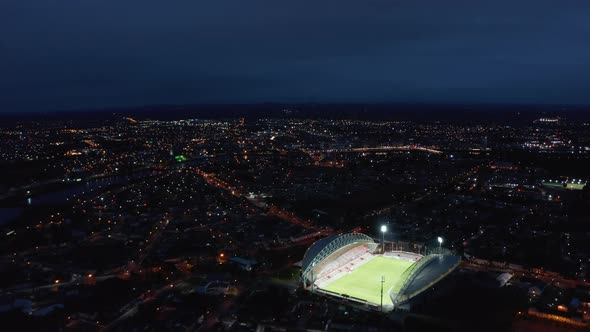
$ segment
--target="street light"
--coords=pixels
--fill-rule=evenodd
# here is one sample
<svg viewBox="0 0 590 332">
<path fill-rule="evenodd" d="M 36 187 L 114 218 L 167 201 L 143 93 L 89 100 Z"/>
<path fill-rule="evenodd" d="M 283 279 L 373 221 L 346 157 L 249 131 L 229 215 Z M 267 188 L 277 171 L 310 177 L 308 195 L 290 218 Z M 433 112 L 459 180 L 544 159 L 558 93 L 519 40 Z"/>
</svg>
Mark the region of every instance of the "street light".
<svg viewBox="0 0 590 332">
<path fill-rule="evenodd" d="M 381 227 L 382 237 L 382 251 L 384 254 L 385 250 L 384 239 L 384 235 L 387 231 L 387 227 L 386 225 L 382 225 Z"/>
<path fill-rule="evenodd" d="M 443 247 L 442 246 L 443 241 L 442 237 L 439 236 L 437 239 L 439 244 L 439 248 Z"/>
</svg>

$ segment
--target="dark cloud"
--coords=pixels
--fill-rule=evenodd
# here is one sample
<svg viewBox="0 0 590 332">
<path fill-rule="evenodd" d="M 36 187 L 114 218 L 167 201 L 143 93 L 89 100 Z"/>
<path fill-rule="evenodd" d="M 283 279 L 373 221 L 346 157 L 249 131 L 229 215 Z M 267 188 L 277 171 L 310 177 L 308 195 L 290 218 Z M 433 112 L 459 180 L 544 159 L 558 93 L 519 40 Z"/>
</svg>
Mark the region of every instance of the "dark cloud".
<svg viewBox="0 0 590 332">
<path fill-rule="evenodd" d="M 463 102 L 590 103 L 586 87 L 590 85 L 590 1 L 509 0 L 490 1 L 386 0 L 339 0 L 310 1 L 230 0 L 200 1 L 123 0 L 117 1 L 93 0 L 3 0 L 0 7 L 0 111 L 39 110 L 174 103 L 294 101 L 359 102 Z"/>
</svg>

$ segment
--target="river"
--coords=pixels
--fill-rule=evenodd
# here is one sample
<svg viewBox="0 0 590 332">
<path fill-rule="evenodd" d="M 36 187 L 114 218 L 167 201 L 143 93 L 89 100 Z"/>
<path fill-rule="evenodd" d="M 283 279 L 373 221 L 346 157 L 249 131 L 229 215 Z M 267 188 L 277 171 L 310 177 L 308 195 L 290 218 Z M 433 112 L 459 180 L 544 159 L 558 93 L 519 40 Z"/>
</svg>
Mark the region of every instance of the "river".
<svg viewBox="0 0 590 332">
<path fill-rule="evenodd" d="M 0 208 L 0 226 L 7 224 L 17 219 L 25 209 L 40 207 L 56 206 L 69 204 L 70 201 L 81 195 L 84 195 L 91 192 L 98 191 L 113 185 L 124 185 L 134 180 L 158 174 L 158 171 L 145 171 L 123 176 L 119 176 L 103 177 L 76 184 L 70 187 L 47 192 L 29 197 L 14 206 Z"/>
</svg>

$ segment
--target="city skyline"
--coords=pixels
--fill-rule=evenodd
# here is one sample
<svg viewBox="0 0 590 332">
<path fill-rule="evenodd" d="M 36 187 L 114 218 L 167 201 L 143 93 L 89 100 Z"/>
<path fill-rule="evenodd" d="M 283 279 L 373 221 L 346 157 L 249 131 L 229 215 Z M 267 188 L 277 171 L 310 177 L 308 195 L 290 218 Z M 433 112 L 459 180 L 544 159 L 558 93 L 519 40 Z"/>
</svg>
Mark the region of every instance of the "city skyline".
<svg viewBox="0 0 590 332">
<path fill-rule="evenodd" d="M 79 113 L 15 118 L 0 123 L 0 323 L 28 330 L 127 331 L 131 330 L 254 331 L 269 327 L 284 329 L 330 330 L 363 326 L 376 331 L 402 330 L 481 331 L 531 331 L 559 325 L 564 330 L 590 327 L 590 246 L 588 242 L 590 191 L 590 121 L 533 111 L 520 117 L 514 111 L 493 120 L 481 113 L 439 121 L 431 113 L 413 120 L 385 118 L 356 111 L 343 118 L 343 105 L 319 116 L 295 110 L 276 108 L 272 115 L 250 116 L 258 107 L 238 108 L 222 117 L 171 116 L 165 107 L 160 113 L 114 114 Z M 417 320 L 395 318 L 408 313 Z"/>
</svg>

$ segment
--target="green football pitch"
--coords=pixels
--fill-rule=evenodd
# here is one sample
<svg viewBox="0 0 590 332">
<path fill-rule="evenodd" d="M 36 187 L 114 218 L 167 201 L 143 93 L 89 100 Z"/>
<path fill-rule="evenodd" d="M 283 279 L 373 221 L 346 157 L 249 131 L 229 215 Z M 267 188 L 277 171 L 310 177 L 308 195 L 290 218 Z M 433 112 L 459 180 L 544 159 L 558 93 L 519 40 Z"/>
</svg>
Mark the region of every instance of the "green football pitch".
<svg viewBox="0 0 590 332">
<path fill-rule="evenodd" d="M 362 299 L 375 304 L 380 304 L 381 298 L 381 276 L 384 276 L 383 293 L 383 304 L 392 304 L 391 300 L 388 294 L 389 289 L 394 286 L 404 271 L 415 263 L 381 256 L 377 256 L 370 261 L 364 264 L 326 286 L 323 289 L 341 294 L 343 294 Z"/>
</svg>

